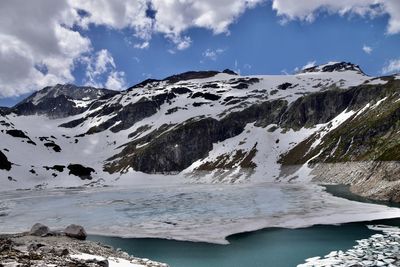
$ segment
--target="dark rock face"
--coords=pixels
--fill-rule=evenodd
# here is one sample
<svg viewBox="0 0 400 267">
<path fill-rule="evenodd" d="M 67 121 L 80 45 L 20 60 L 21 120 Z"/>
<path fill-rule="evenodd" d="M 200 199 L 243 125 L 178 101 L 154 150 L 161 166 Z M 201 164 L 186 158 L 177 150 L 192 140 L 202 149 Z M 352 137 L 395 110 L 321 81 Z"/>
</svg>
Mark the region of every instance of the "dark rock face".
<svg viewBox="0 0 400 267">
<path fill-rule="evenodd" d="M 188 88 L 184 87 L 174 87 L 176 88 L 172 88 L 171 91 L 172 93 L 177 94 L 185 94 L 193 92 Z"/>
<path fill-rule="evenodd" d="M 239 75 L 237 73 L 229 69 L 225 69 L 224 71 L 223 69 L 223 73 L 234 75 Z"/>
<path fill-rule="evenodd" d="M 52 142 L 47 142 L 49 143 L 45 143 L 44 146 L 51 148 L 56 152 L 61 152 L 61 150 L 62 150 L 60 146 Z"/>
<path fill-rule="evenodd" d="M 198 107 L 203 105 L 210 104 L 207 102 L 194 102 L 193 105 L 193 107 Z"/>
<path fill-rule="evenodd" d="M 148 173 L 169 173 L 179 172 L 191 165 L 196 160 L 206 157 L 211 148 L 213 143 L 225 140 L 241 133 L 247 123 L 255 122 L 256 126 L 264 127 L 272 123 L 288 129 L 299 129 L 303 127 L 312 127 L 317 124 L 327 123 L 345 110 L 358 109 L 363 107 L 370 102 L 382 98 L 388 93 L 379 86 L 361 86 L 345 90 L 334 89 L 303 96 L 288 106 L 286 101 L 280 100 L 271 101 L 253 105 L 239 112 L 230 113 L 220 120 L 206 118 L 191 120 L 160 135 L 154 135 L 156 138 L 149 138 L 144 146 L 136 147 L 139 143 L 135 141 L 128 143 L 121 153 L 110 159 L 104 170 L 112 173 L 124 170 L 130 167 L 137 171 Z M 294 153 L 302 158 L 312 140 L 307 140 L 308 144 L 302 144 Z M 393 125 L 399 116 L 395 115 L 393 119 L 387 120 L 387 123 L 381 125 Z M 300 163 L 302 161 L 289 159 L 285 162 L 293 162 Z M 203 93 L 197 93 L 191 96 L 204 97 Z M 228 103 L 237 99 L 224 99 Z M 196 105 L 206 104 L 200 102 Z M 372 131 L 379 129 L 374 127 Z M 331 147 L 334 148 L 335 142 Z"/>
<path fill-rule="evenodd" d="M 90 113 L 88 116 L 84 117 L 59 125 L 59 127 L 69 128 L 73 128 L 81 124 L 90 118 L 92 118 L 98 116 L 104 116 L 119 112 L 123 107 L 122 105 L 118 104 L 112 104 L 110 105 L 106 105 L 100 110 L 96 112 Z M 115 122 L 110 121 L 109 123 L 105 123 L 105 124 L 98 127 L 98 129 L 94 128 L 90 129 L 88 133 L 93 133 L 107 129 L 112 126 Z M 94 103 L 101 103 L 98 101 Z"/>
<path fill-rule="evenodd" d="M 290 83 L 285 82 L 287 83 L 280 84 L 277 88 L 281 90 L 285 90 L 292 86 L 292 84 Z"/>
<path fill-rule="evenodd" d="M 193 98 L 203 98 L 207 100 L 215 101 L 220 99 L 221 97 L 221 96 L 209 93 L 195 92 L 197 93 L 195 93 L 190 97 Z"/>
<path fill-rule="evenodd" d="M 35 93 L 12 108 L 12 111 L 19 115 L 25 115 L 44 114 L 52 118 L 60 118 L 79 114 L 88 109 L 85 107 L 77 107 L 75 103 L 71 100 L 82 100 L 86 99 L 91 100 L 96 100 L 100 98 L 108 98 L 118 93 L 115 91 L 104 89 L 99 89 L 91 87 L 80 87 L 69 84 L 63 85 L 58 84 L 57 86 L 47 87 Z"/>
<path fill-rule="evenodd" d="M 202 79 L 212 77 L 218 74 L 220 72 L 216 71 L 188 71 L 190 72 L 186 72 L 179 74 L 170 76 L 164 79 L 164 81 L 166 81 L 169 83 L 175 83 L 179 81 L 182 81 L 194 79 Z"/>
<path fill-rule="evenodd" d="M 76 127 L 81 124 L 85 121 L 86 121 L 87 118 L 83 117 L 84 118 L 78 118 L 80 119 L 73 120 L 69 122 L 59 125 L 59 127 L 69 128 L 73 128 Z"/>
<path fill-rule="evenodd" d="M 362 73 L 363 73 L 359 66 L 351 63 L 349 62 L 337 62 L 339 63 L 335 63 L 324 66 L 322 68 L 319 66 L 311 67 L 303 70 L 302 73 L 313 72 L 332 72 L 337 71 L 337 72 L 349 70 L 356 71 Z"/>
<path fill-rule="evenodd" d="M 148 173 L 154 173 L 163 172 L 168 173 L 181 171 L 192 163 L 194 159 L 198 159 L 207 155 L 208 151 L 212 149 L 212 143 L 223 138 L 225 134 L 219 122 L 213 119 L 206 119 L 194 122 L 189 122 L 181 126 L 173 132 L 168 132 L 161 137 L 156 139 L 143 149 L 136 150 L 136 147 L 128 146 L 125 151 L 126 152 L 133 149 L 136 152 L 132 158 L 124 157 L 118 165 L 123 168 L 132 164 L 135 169 Z M 111 165 L 109 171 L 113 171 Z"/>
<path fill-rule="evenodd" d="M 0 107 L 0 116 L 4 116 L 8 114 L 10 112 L 10 108 L 6 107 Z"/>
<path fill-rule="evenodd" d="M 318 146 L 310 150 L 311 145 L 318 136 L 312 136 L 297 145 L 290 151 L 281 157 L 282 164 L 302 164 L 318 154 L 312 163 L 323 162 L 333 163 L 338 162 L 373 160 L 384 161 L 396 161 L 400 160 L 399 146 L 396 141 L 400 138 L 399 132 L 400 128 L 398 122 L 400 119 L 400 106 L 396 101 L 398 97 L 396 90 L 400 84 L 398 81 L 393 81 L 384 86 L 360 86 L 344 91 L 319 93 L 318 100 L 315 99 L 306 104 L 307 108 L 298 109 L 301 105 L 295 104 L 290 114 L 286 116 L 284 125 L 298 127 L 302 125 L 312 125 L 318 123 L 325 123 L 345 110 L 358 110 L 364 107 L 368 104 L 375 103 L 379 100 L 386 99 L 382 104 L 372 109 L 368 109 L 360 116 L 352 116 L 345 122 L 324 136 Z M 321 95 L 331 96 L 328 102 Z M 313 94 L 303 99 L 313 98 Z M 331 104 L 327 104 L 333 101 L 337 105 Z M 297 113 L 300 117 L 296 117 L 295 109 Z M 312 102 L 316 103 L 311 105 Z"/>
<path fill-rule="evenodd" d="M 50 232 L 50 228 L 42 224 L 38 223 L 34 224 L 36 225 L 33 225 L 30 231 L 30 235 L 37 236 L 45 236 L 49 234 Z"/>
<path fill-rule="evenodd" d="M 5 154 L 3 154 L 0 150 L 0 168 L 1 170 L 5 170 L 7 171 L 11 170 L 12 164 L 8 159 Z"/>
<path fill-rule="evenodd" d="M 141 88 L 151 84 L 156 83 L 163 81 L 167 81 L 169 83 L 175 83 L 179 81 L 182 81 L 194 79 L 199 79 L 212 77 L 219 73 L 221 73 L 217 71 L 188 71 L 190 72 L 186 72 L 179 74 L 173 75 L 161 80 L 155 79 L 148 79 L 129 88 L 128 89 L 129 91 L 137 88 Z"/>
<path fill-rule="evenodd" d="M 302 127 L 311 127 L 317 124 L 328 122 L 346 109 L 353 110 L 361 108 L 370 102 L 383 97 L 386 90 L 376 86 L 360 86 L 346 90 L 336 89 L 311 94 L 300 98 L 295 101 L 284 114 L 282 122 L 283 127 L 298 129 Z"/>
<path fill-rule="evenodd" d="M 203 85 L 202 88 L 212 88 L 217 89 L 221 87 L 216 83 L 207 83 Z"/>
<path fill-rule="evenodd" d="M 195 161 L 206 156 L 212 148 L 213 143 L 225 140 L 241 133 L 244 129 L 247 123 L 254 122 L 261 126 L 273 123 L 277 123 L 287 105 L 286 101 L 277 100 L 275 101 L 254 105 L 240 112 L 232 113 L 220 121 L 210 118 L 195 120 L 190 120 L 180 126 L 175 128 L 160 135 L 152 134 L 158 138 L 146 138 L 148 144 L 137 149 L 138 141 L 133 141 L 126 146 L 121 153 L 110 159 L 111 162 L 105 166 L 105 170 L 112 173 L 132 167 L 136 170 L 148 173 L 170 173 L 179 172 L 191 165 Z"/>
<path fill-rule="evenodd" d="M 170 76 L 166 78 L 161 80 L 157 79 L 147 79 L 129 88 L 128 87 L 128 91 L 134 90 L 134 89 L 146 87 L 146 86 L 158 83 L 162 81 L 165 81 L 169 83 L 175 83 L 180 81 L 184 81 L 194 79 L 199 79 L 210 78 L 222 72 L 216 71 L 189 71 L 187 72 L 186 72 Z M 236 75 L 238 74 L 233 71 L 228 69 L 225 69 L 222 73 L 230 74 L 232 75 Z"/>
<path fill-rule="evenodd" d="M 139 83 L 134 85 L 127 89 L 129 91 L 130 91 L 137 88 L 141 88 L 146 86 L 150 84 L 159 82 L 162 80 L 152 79 L 147 79 Z"/>
<path fill-rule="evenodd" d="M 82 226 L 73 224 L 72 224 L 68 226 L 67 226 L 65 230 L 64 231 L 65 235 L 69 237 L 81 240 L 85 240 L 87 237 L 86 231 L 85 230 Z"/>
<path fill-rule="evenodd" d="M 14 137 L 18 138 L 27 139 L 27 143 L 34 145 L 36 145 L 36 143 L 31 140 L 23 131 L 15 129 L 10 129 L 12 130 L 7 130 L 6 133 L 11 136 Z"/>
<path fill-rule="evenodd" d="M 74 103 L 70 101 L 72 99 L 66 96 L 62 95 L 55 98 L 51 98 L 44 100 L 37 105 L 32 104 L 34 103 L 29 102 L 18 104 L 13 110 L 16 114 L 21 115 L 28 115 L 43 114 L 47 115 L 52 118 L 58 118 L 71 116 L 79 114 L 86 110 L 85 108 L 77 108 Z"/>
<path fill-rule="evenodd" d="M 116 132 L 127 129 L 134 125 L 137 122 L 156 113 L 160 105 L 155 101 L 144 99 L 142 100 L 137 102 L 126 106 L 118 112 L 115 116 L 96 127 L 92 128 L 88 131 L 88 134 L 91 134 L 103 131 L 112 127 L 110 130 L 113 132 Z M 120 124 L 115 125 L 118 121 Z"/>
<path fill-rule="evenodd" d="M 313 126 L 316 124 L 328 122 L 346 109 L 352 100 L 352 94 L 339 90 L 333 90 L 329 91 L 308 95 L 298 99 L 292 104 L 284 115 L 283 120 L 283 127 L 298 129 L 304 126 L 309 127 Z"/>
<path fill-rule="evenodd" d="M 89 167 L 85 167 L 79 164 L 71 164 L 67 167 L 69 170 L 69 175 L 71 175 L 71 174 L 79 177 L 83 180 L 91 180 L 92 178 L 91 173 L 96 171 L 94 169 Z"/>
<path fill-rule="evenodd" d="M 20 130 L 12 129 L 13 130 L 8 130 L 5 132 L 9 135 L 13 137 L 20 138 L 24 138 L 29 139 L 29 138 L 24 132 Z"/>
<path fill-rule="evenodd" d="M 53 167 L 43 166 L 44 169 L 49 170 L 54 170 L 59 172 L 63 172 L 65 168 L 65 166 L 61 165 L 54 165 Z"/>
<path fill-rule="evenodd" d="M 137 102 L 133 103 L 121 108 L 116 114 L 116 115 L 98 126 L 90 129 L 87 134 L 91 134 L 103 131 L 109 129 L 115 133 L 124 130 L 128 129 L 138 122 L 157 113 L 160 106 L 166 102 L 169 102 L 177 96 L 173 93 L 164 93 L 153 96 L 151 99 L 144 98 Z"/>
<path fill-rule="evenodd" d="M 242 82 L 236 85 L 232 86 L 232 88 L 237 89 L 246 89 L 250 86 L 246 83 Z"/>
</svg>

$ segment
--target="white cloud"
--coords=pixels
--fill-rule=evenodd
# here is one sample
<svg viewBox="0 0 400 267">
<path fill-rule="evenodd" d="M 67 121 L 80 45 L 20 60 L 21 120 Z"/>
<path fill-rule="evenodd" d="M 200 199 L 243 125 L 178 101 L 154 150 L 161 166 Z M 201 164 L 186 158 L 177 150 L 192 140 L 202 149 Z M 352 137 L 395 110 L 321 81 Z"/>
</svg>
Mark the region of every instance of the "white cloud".
<svg viewBox="0 0 400 267">
<path fill-rule="evenodd" d="M 32 91 L 50 84 L 58 83 L 73 82 L 74 78 L 72 72 L 75 60 L 91 49 L 91 41 L 84 37 L 78 32 L 72 29 L 73 22 L 77 17 L 76 11 L 70 8 L 65 0 L 56 1 L 48 0 L 27 1 L 19 0 L 2 0 L 0 6 L 0 97 L 4 97 L 18 95 Z"/>
<path fill-rule="evenodd" d="M 107 49 L 103 49 L 99 51 L 94 55 L 95 56 L 87 57 L 82 61 L 87 65 L 86 72 L 86 81 L 85 85 L 89 86 L 98 87 L 105 87 L 109 89 L 119 90 L 124 88 L 125 84 L 125 73 L 121 71 L 116 71 L 116 65 L 114 59 L 111 54 Z M 104 84 L 103 80 L 105 76 L 107 78 Z"/>
<path fill-rule="evenodd" d="M 150 44 L 149 41 L 145 41 L 141 43 L 136 43 L 134 46 L 134 48 L 141 49 L 145 49 L 149 48 Z"/>
<path fill-rule="evenodd" d="M 300 67 L 302 68 L 296 67 L 294 70 L 294 72 L 298 72 L 302 70 L 316 66 L 316 61 L 314 60 L 312 61 L 307 62 L 304 66 Z"/>
<path fill-rule="evenodd" d="M 302 70 L 316 66 L 316 61 L 314 60 L 315 61 L 310 61 L 306 63 L 308 64 L 305 64 L 302 68 Z"/>
<path fill-rule="evenodd" d="M 212 49 L 208 49 L 202 53 L 203 57 L 211 60 L 216 61 L 219 55 L 223 53 L 226 50 L 219 48 L 214 50 Z"/>
<path fill-rule="evenodd" d="M 386 12 L 390 15 L 389 23 L 388 24 L 387 31 L 389 34 L 393 34 L 400 33 L 400 1 L 392 0 L 387 0 L 385 3 L 385 8 Z"/>
<path fill-rule="evenodd" d="M 319 13 L 324 12 L 331 14 L 336 13 L 340 15 L 353 14 L 361 16 L 367 16 L 374 17 L 386 14 L 389 15 L 389 19 L 387 27 L 387 34 L 393 34 L 400 33 L 400 1 L 394 0 L 309 0 L 305 1 L 291 0 L 272 0 L 272 7 L 282 19 L 284 23 L 291 20 L 300 20 L 309 22 L 313 22 L 315 20 Z"/>
<path fill-rule="evenodd" d="M 387 65 L 382 68 L 382 74 L 391 74 L 400 72 L 400 58 L 398 59 L 393 59 L 389 61 Z"/>
<path fill-rule="evenodd" d="M 121 71 L 112 71 L 108 77 L 106 82 L 105 85 L 106 88 L 116 90 L 121 90 L 126 88 L 125 73 Z"/>
<path fill-rule="evenodd" d="M 185 31 L 192 27 L 211 29 L 214 34 L 229 33 L 228 28 L 246 9 L 251 8 L 260 3 L 267 0 L 204 0 L 200 1 L 194 0 L 115 0 L 69 0 L 70 5 L 77 10 L 83 10 L 89 14 L 83 17 L 78 20 L 78 24 L 87 29 L 91 24 L 98 25 L 104 25 L 111 28 L 116 29 L 130 28 L 134 30 L 136 38 L 137 37 L 144 41 L 134 45 L 134 48 L 143 49 L 148 47 L 150 39 L 154 33 L 161 33 L 174 44 L 177 50 L 183 50 L 187 48 L 191 45 L 192 41 L 190 37 L 184 34 Z M 154 18 L 147 16 L 147 12 L 150 8 L 154 13 Z"/>
<path fill-rule="evenodd" d="M 73 70 L 76 62 L 96 58 L 90 40 L 84 36 L 84 31 L 77 32 L 75 25 L 87 30 L 92 25 L 101 25 L 115 30 L 130 29 L 135 40 L 133 47 L 140 49 L 149 48 L 153 34 L 161 34 L 170 41 L 174 48 L 166 48 L 172 53 L 189 48 L 193 41 L 187 31 L 192 28 L 201 28 L 210 30 L 214 34 L 229 34 L 229 26 L 236 21 L 239 16 L 249 9 L 269 0 L 139 0 L 39 0 L 32 1 L 18 0 L 1 0 L 0 7 L 0 97 L 18 95 L 56 83 L 74 82 Z M 299 20 L 313 22 L 321 11 L 330 14 L 337 13 L 341 15 L 352 14 L 373 17 L 388 14 L 387 34 L 400 33 L 400 1 L 396 0 L 271 0 L 273 8 L 283 20 Z M 125 77 L 113 66 L 101 75 L 108 75 L 102 84 L 112 84 L 116 86 Z M 88 82 L 99 83 L 100 78 L 88 75 Z M 150 8 L 152 15 L 148 16 Z M 92 65 L 93 71 L 97 67 Z"/>
<path fill-rule="evenodd" d="M 368 46 L 364 44 L 362 48 L 363 51 L 367 54 L 371 54 L 373 50 L 372 47 Z"/>
<path fill-rule="evenodd" d="M 157 31 L 162 33 L 179 35 L 190 27 L 199 27 L 212 30 L 216 34 L 223 33 L 228 31 L 228 26 L 248 8 L 251 8 L 265 0 L 204 0 L 200 1 L 194 0 L 189 0 L 185 1 L 179 0 L 171 0 L 167 1 L 163 0 L 152 0 L 152 7 L 156 10 L 155 21 L 155 26 Z"/>
</svg>

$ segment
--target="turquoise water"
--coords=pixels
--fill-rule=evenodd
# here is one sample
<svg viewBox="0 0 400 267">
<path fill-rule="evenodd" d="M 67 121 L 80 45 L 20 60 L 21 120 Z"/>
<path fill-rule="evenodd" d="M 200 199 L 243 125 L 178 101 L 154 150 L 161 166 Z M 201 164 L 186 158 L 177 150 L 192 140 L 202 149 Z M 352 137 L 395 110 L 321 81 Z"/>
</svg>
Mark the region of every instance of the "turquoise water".
<svg viewBox="0 0 400 267">
<path fill-rule="evenodd" d="M 289 229 L 275 228 L 234 235 L 228 238 L 230 245 L 219 245 L 203 243 L 186 242 L 158 239 L 126 239 L 114 237 L 90 236 L 89 240 L 101 242 L 123 250 L 133 255 L 167 263 L 172 267 L 288 267 L 303 263 L 306 258 L 325 255 L 334 250 L 347 250 L 356 244 L 355 240 L 366 238 L 375 233 L 366 227 L 367 223 L 352 223 L 338 226 L 317 226 L 301 229 Z M 386 220 L 373 223 L 379 224 L 400 225 L 400 220 Z"/>
</svg>

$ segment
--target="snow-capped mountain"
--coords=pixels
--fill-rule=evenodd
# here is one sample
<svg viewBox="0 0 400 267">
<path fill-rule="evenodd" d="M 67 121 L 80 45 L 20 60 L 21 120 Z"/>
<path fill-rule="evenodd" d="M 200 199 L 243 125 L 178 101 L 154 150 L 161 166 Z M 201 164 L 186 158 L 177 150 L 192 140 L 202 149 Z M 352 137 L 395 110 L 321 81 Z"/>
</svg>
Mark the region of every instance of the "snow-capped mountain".
<svg viewBox="0 0 400 267">
<path fill-rule="evenodd" d="M 43 89 L 12 108 L 1 110 L 0 131 L 1 144 L 0 165 L 1 185 L 5 188 L 20 188 L 89 185 L 108 185 L 133 182 L 142 179 L 150 179 L 163 173 L 164 180 L 183 179 L 192 182 L 225 182 L 229 183 L 275 181 L 289 182 L 316 179 L 326 181 L 324 166 L 344 161 L 391 161 L 397 152 L 389 153 L 398 145 L 397 128 L 400 83 L 398 76 L 376 77 L 367 76 L 357 65 L 344 62 L 331 62 L 327 64 L 310 68 L 293 75 L 271 75 L 241 76 L 228 69 L 222 72 L 212 71 L 188 72 L 172 76 L 162 80 L 147 80 L 120 92 L 91 88 L 79 88 L 72 85 L 59 85 Z M 360 194 L 371 195 L 371 190 L 363 183 Z M 394 184 L 384 183 L 390 189 Z M 356 184 L 353 180 L 345 182 Z"/>
<path fill-rule="evenodd" d="M 70 84 L 63 85 L 59 84 L 47 87 L 33 94 L 15 106 L 12 111 L 19 115 L 38 115 L 43 114 L 52 118 L 65 117 L 81 113 L 93 102 L 98 99 L 110 97 L 116 94 L 117 92 L 105 89 L 99 89 L 91 87 L 80 87 Z"/>
</svg>

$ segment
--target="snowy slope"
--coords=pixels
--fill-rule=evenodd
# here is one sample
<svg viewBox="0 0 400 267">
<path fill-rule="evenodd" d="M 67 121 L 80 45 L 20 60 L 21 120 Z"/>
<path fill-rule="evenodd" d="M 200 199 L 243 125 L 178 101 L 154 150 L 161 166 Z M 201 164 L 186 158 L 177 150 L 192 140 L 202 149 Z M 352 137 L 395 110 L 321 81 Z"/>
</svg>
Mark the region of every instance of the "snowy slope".
<svg viewBox="0 0 400 267">
<path fill-rule="evenodd" d="M 280 180 L 286 181 L 296 177 L 283 172 L 278 160 L 280 156 L 313 134 L 335 121 L 340 124 L 345 121 L 341 110 L 332 112 L 328 116 L 315 119 L 315 123 L 299 121 L 296 108 L 308 95 L 347 89 L 363 84 L 377 86 L 387 84 L 386 80 L 367 76 L 355 65 L 348 63 L 331 63 L 293 75 L 270 75 L 242 76 L 231 73 L 207 73 L 195 76 L 176 76 L 159 81 L 148 81 L 127 90 L 116 93 L 92 88 L 74 89 L 74 95 L 68 94 L 71 86 L 57 86 L 40 91 L 21 103 L 38 106 L 42 101 L 65 97 L 74 111 L 57 117 L 53 113 L 37 112 L 20 113 L 18 107 L 0 118 L 0 149 L 12 166 L 10 170 L 0 169 L 0 186 L 7 189 L 40 187 L 63 187 L 85 185 L 99 185 L 141 183 L 145 180 L 157 183 L 161 180 L 171 182 L 175 181 L 240 183 L 248 181 L 260 182 Z"/>
</svg>

